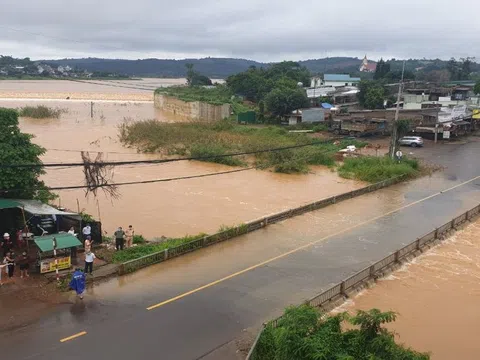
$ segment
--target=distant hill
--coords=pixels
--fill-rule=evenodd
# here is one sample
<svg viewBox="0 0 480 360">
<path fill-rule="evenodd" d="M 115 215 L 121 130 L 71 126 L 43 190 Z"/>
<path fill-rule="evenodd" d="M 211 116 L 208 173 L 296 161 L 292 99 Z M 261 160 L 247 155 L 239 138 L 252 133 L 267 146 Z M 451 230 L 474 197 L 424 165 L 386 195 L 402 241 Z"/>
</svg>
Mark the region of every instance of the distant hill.
<svg viewBox="0 0 480 360">
<path fill-rule="evenodd" d="M 262 67 L 267 67 L 271 64 L 251 60 L 230 58 L 210 58 L 177 60 L 159 59 L 125 60 L 119 59 L 85 58 L 81 59 L 42 60 L 42 62 L 55 66 L 68 66 L 96 73 L 112 73 L 136 77 L 159 77 L 174 78 L 185 77 L 186 73 L 185 64 L 192 63 L 196 71 L 211 78 L 225 78 L 233 74 L 245 71 L 251 66 Z M 299 64 L 308 68 L 312 74 L 333 73 L 346 73 L 368 79 L 372 74 L 358 72 L 362 59 L 350 57 L 332 57 L 327 58 L 299 61 Z M 448 72 L 450 62 L 438 59 L 409 59 L 406 63 L 406 70 L 413 72 L 418 80 L 429 80 L 429 73 L 432 73 L 432 80 L 441 78 L 450 79 Z M 401 71 L 403 60 L 390 59 L 392 70 Z M 480 64 L 471 61 L 470 70 L 473 74 L 480 72 Z M 461 61 L 454 66 L 461 67 Z M 439 76 L 439 72 L 444 72 L 443 76 Z"/>
<path fill-rule="evenodd" d="M 229 58 L 211 58 L 176 60 L 150 59 L 136 60 L 107 59 L 92 58 L 78 59 L 42 60 L 46 63 L 57 66 L 61 65 L 81 68 L 93 72 L 111 72 L 130 76 L 145 77 L 184 77 L 186 74 L 185 64 L 190 63 L 194 64 L 195 70 L 200 73 L 213 78 L 225 78 L 230 75 L 245 71 L 252 66 L 261 67 L 265 67 L 269 65 L 268 63 L 263 63 L 250 60 Z M 358 71 L 361 61 L 357 58 L 340 57 L 301 61 L 299 63 L 305 66 L 313 73 L 323 73 L 324 71 L 349 72 Z"/>
</svg>

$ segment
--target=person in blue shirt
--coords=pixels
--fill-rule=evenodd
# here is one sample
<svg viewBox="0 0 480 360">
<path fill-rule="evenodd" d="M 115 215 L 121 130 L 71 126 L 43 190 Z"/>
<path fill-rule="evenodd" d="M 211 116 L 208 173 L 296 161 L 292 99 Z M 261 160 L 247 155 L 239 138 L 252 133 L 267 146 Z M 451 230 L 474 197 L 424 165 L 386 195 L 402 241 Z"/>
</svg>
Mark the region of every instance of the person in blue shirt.
<svg viewBox="0 0 480 360">
<path fill-rule="evenodd" d="M 76 292 L 80 299 L 83 299 L 83 294 L 85 290 L 86 282 L 86 278 L 85 273 L 81 271 L 78 267 L 72 275 L 72 278 L 69 284 L 70 288 L 76 291 Z"/>
</svg>

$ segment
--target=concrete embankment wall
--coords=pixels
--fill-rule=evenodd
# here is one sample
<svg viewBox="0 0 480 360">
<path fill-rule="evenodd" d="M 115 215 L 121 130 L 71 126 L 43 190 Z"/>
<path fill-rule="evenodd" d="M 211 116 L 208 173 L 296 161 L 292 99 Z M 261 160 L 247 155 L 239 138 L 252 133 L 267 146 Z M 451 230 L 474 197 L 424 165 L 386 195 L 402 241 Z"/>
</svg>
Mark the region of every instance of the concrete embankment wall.
<svg viewBox="0 0 480 360">
<path fill-rule="evenodd" d="M 187 118 L 191 120 L 200 121 L 215 121 L 222 120 L 229 117 L 231 113 L 231 106 L 228 104 L 218 105 L 214 105 L 203 102 L 196 101 L 194 102 L 186 102 L 173 97 L 162 94 L 155 94 L 154 99 L 154 106 L 157 108 L 175 115 Z"/>
</svg>

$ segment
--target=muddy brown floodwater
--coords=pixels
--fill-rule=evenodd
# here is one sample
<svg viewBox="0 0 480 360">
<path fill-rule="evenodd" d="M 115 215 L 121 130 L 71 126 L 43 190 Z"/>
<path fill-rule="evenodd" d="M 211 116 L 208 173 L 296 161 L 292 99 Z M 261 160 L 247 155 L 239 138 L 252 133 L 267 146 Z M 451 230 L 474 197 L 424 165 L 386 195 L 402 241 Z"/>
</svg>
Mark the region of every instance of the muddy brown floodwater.
<svg viewBox="0 0 480 360">
<path fill-rule="evenodd" d="M 180 236 L 203 232 L 210 233 L 216 231 L 222 225 L 232 225 L 251 220 L 312 201 L 365 186 L 360 182 L 342 179 L 327 168 L 315 167 L 310 175 L 286 175 L 254 170 L 219 176 L 170 182 L 127 186 L 120 187 L 121 198 L 115 201 L 99 192 L 98 198 L 86 197 L 82 190 L 66 190 L 58 192 L 60 205 L 77 211 L 77 198 L 82 209 L 102 220 L 104 230 L 111 234 L 117 226 L 134 225 L 137 232 L 149 238 L 164 236 Z M 20 98 L 14 99 L 0 99 L 0 106 L 17 108 L 22 106 L 43 104 L 53 107 L 65 108 L 69 111 L 58 119 L 19 119 L 22 131 L 36 135 L 34 141 L 49 150 L 43 157 L 44 163 L 80 161 L 80 150 L 101 151 L 109 161 L 155 159 L 156 155 L 137 154 L 135 150 L 123 147 L 118 140 L 118 127 L 126 118 L 130 121 L 155 118 L 159 121 L 178 121 L 182 120 L 155 110 L 151 101 L 128 101 L 94 100 L 94 117 L 90 118 L 90 102 L 81 100 L 27 99 L 21 97 L 33 90 L 40 91 L 43 85 L 51 92 L 57 89 L 58 93 L 63 93 L 67 85 L 71 91 L 96 95 L 107 88 L 110 94 L 118 88 L 82 83 L 38 81 L 30 83 L 24 82 L 8 82 L 8 91 Z M 117 167 L 114 172 L 114 182 L 137 181 L 193 175 L 223 171 L 233 169 L 227 166 L 198 162 L 177 162 L 167 164 Z M 51 168 L 43 178 L 48 186 L 55 187 L 84 184 L 81 168 Z M 127 92 L 114 93 L 114 98 L 124 96 L 128 100 L 140 90 L 123 89 Z M 0 93 L 7 97 L 4 82 L 0 82 Z"/>
<path fill-rule="evenodd" d="M 432 360 L 450 360 L 454 359 L 473 360 L 480 358 L 480 343 L 477 338 L 480 333 L 480 313 L 478 309 L 480 301 L 480 219 L 466 228 L 458 232 L 452 237 L 414 260 L 378 283 L 372 289 L 366 290 L 337 310 L 350 311 L 378 308 L 384 311 L 391 310 L 399 313 L 397 321 L 388 328 L 398 333 L 397 340 L 419 351 L 432 353 Z"/>
</svg>

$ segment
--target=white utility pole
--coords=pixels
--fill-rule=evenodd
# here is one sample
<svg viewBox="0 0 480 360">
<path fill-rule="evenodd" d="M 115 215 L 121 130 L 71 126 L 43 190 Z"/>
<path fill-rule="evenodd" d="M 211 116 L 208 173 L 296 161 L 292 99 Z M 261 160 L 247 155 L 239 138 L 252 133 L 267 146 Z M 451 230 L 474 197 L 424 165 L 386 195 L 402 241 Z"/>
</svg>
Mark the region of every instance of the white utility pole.
<svg viewBox="0 0 480 360">
<path fill-rule="evenodd" d="M 403 88 L 404 77 L 405 65 L 406 61 L 404 60 L 403 64 L 401 80 L 399 84 L 399 88 L 397 98 L 397 102 L 395 116 L 394 121 L 392 125 L 392 129 L 391 142 L 389 151 L 389 155 L 392 160 L 395 158 L 395 154 L 397 138 L 397 124 L 399 116 L 400 108 L 400 101 Z"/>
</svg>

